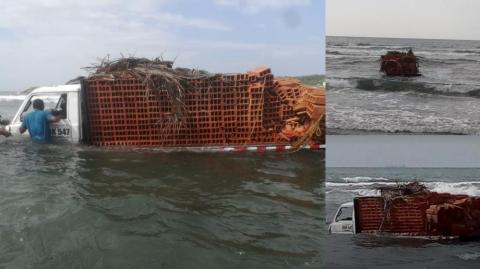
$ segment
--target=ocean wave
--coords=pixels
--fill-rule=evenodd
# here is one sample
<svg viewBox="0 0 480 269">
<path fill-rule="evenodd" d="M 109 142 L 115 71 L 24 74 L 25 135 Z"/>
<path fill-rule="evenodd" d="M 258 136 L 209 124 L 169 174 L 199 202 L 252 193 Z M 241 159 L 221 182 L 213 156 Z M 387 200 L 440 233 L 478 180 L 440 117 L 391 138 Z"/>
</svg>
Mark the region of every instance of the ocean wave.
<svg viewBox="0 0 480 269">
<path fill-rule="evenodd" d="M 337 47 L 339 48 L 337 49 L 354 51 L 365 52 L 371 51 L 372 53 L 380 55 L 387 52 L 388 51 L 408 51 L 409 47 L 398 46 L 378 45 L 353 45 L 351 46 Z"/>
<path fill-rule="evenodd" d="M 480 50 L 478 49 L 462 49 L 458 50 L 453 50 L 453 52 L 458 53 L 473 54 L 480 54 Z"/>
<path fill-rule="evenodd" d="M 353 187 L 358 188 L 363 188 L 376 186 L 385 185 L 395 185 L 399 183 L 395 182 L 375 181 L 370 181 L 372 182 L 326 182 L 326 186 L 329 187 L 336 187 L 349 188 Z"/>
<path fill-rule="evenodd" d="M 331 54 L 326 56 L 327 62 L 329 65 L 328 69 L 334 69 L 331 67 L 335 66 L 339 66 L 342 70 L 344 65 L 359 65 L 368 64 L 372 63 L 379 62 L 379 59 L 373 60 L 372 61 L 372 57 L 368 56 L 362 57 L 364 56 L 357 56 L 353 57 L 345 55 L 339 54 Z M 330 61 L 330 59 L 335 59 L 334 61 Z"/>
<path fill-rule="evenodd" d="M 21 100 L 20 101 L 25 99 L 25 96 L 23 95 L 0 95 L 0 101 L 17 101 Z"/>
<path fill-rule="evenodd" d="M 439 182 L 431 182 L 429 183 L 425 183 L 426 186 L 432 191 L 443 193 L 462 194 L 464 194 L 474 196 L 480 196 L 480 182 L 457 182 L 453 183 Z"/>
<path fill-rule="evenodd" d="M 335 43 L 327 42 L 327 46 L 330 47 L 346 47 L 354 45 L 351 43 L 345 42 L 339 43 Z"/>
<path fill-rule="evenodd" d="M 391 92 L 402 91 L 410 91 L 428 93 L 435 93 L 435 88 L 431 85 L 426 83 L 413 81 L 408 81 L 405 79 L 377 79 L 361 78 L 356 80 L 356 88 L 367 91 L 387 91 Z"/>
<path fill-rule="evenodd" d="M 359 42 L 361 43 L 356 43 L 356 46 L 371 46 L 371 44 L 369 43 L 365 43 Z"/>
<path fill-rule="evenodd" d="M 354 57 L 371 57 L 378 58 L 378 60 L 383 53 L 378 50 L 366 49 L 366 48 L 344 47 L 339 47 L 337 48 L 327 48 L 326 52 L 326 56 L 334 55 L 338 55 Z"/>
<path fill-rule="evenodd" d="M 480 131 L 476 129 L 472 128 L 464 128 L 456 126 L 446 127 L 426 126 L 414 126 L 412 127 L 407 125 L 403 126 L 394 127 L 390 126 L 384 127 L 366 127 L 360 126 L 363 124 L 356 124 L 350 128 L 345 128 L 337 126 L 329 127 L 327 129 L 327 135 L 372 135 L 385 134 L 408 135 L 412 134 L 433 135 L 480 135 Z M 414 122 L 409 125 L 415 124 Z"/>
<path fill-rule="evenodd" d="M 341 179 L 345 181 L 345 182 L 354 183 L 364 182 L 379 181 L 388 181 L 389 179 L 381 177 L 371 177 L 361 176 L 357 176 L 355 177 L 345 177 Z"/>
<path fill-rule="evenodd" d="M 340 46 L 336 45 L 332 46 L 331 45 L 327 45 L 328 48 L 336 48 L 344 50 L 352 50 L 367 51 L 369 50 L 376 51 L 377 54 L 379 50 L 382 50 L 386 52 L 389 51 L 407 51 L 411 48 L 407 46 L 389 45 L 376 44 L 360 43 L 356 43 L 358 44 L 353 44 Z"/>
<path fill-rule="evenodd" d="M 454 83 L 428 82 L 419 82 L 409 78 L 393 79 L 375 79 L 364 78 L 360 79 L 356 79 L 356 88 L 361 90 L 370 91 L 383 91 L 394 92 L 407 91 L 435 95 L 439 95 L 457 97 L 473 97 L 480 98 L 480 84 Z"/>
<path fill-rule="evenodd" d="M 327 77 L 327 88 L 331 87 L 334 88 L 351 88 L 355 87 L 355 84 L 350 81 L 351 80 L 345 79 L 334 79 L 336 78 L 328 79 Z"/>
<path fill-rule="evenodd" d="M 471 260 L 476 260 L 480 258 L 480 252 L 468 252 L 470 253 L 466 253 L 455 255 L 459 258 L 466 261 Z"/>
<path fill-rule="evenodd" d="M 410 104 L 401 104 L 403 100 L 419 99 L 415 96 L 409 96 L 409 94 L 399 99 L 391 94 L 383 94 L 381 98 L 374 98 L 367 94 L 358 95 L 359 100 L 368 100 L 370 103 L 365 104 L 360 102 L 342 101 L 346 99 L 343 95 L 351 94 L 348 90 L 341 92 L 333 91 L 329 90 L 329 96 L 335 96 L 342 100 L 335 103 L 330 102 L 328 108 L 331 116 L 327 118 L 327 130 L 330 134 L 334 133 L 341 134 L 397 133 L 446 134 L 460 134 L 473 135 L 480 134 L 480 121 L 477 116 L 480 110 L 476 105 L 478 100 L 462 100 L 459 106 L 468 108 L 468 110 L 459 115 L 449 115 L 452 110 L 447 106 L 445 111 L 441 105 L 451 102 L 450 98 L 444 98 L 423 104 L 417 102 Z M 377 105 L 382 102 L 390 102 L 385 104 Z"/>
<path fill-rule="evenodd" d="M 336 64 L 347 64 L 349 65 L 354 64 L 359 65 L 358 68 L 368 68 L 368 65 L 374 64 L 379 66 L 381 56 L 384 52 L 370 50 L 344 49 L 340 49 L 336 50 L 327 50 L 327 65 Z M 428 67 L 430 69 L 435 69 L 441 66 L 455 66 L 465 64 L 474 64 L 480 62 L 480 53 L 473 57 L 468 54 L 461 54 L 463 55 L 453 53 L 445 54 L 431 53 L 429 55 L 425 54 L 416 54 L 420 65 L 420 69 Z M 362 57 L 361 61 L 357 60 Z"/>
<path fill-rule="evenodd" d="M 444 49 L 440 50 L 415 50 L 415 53 L 421 65 L 438 64 L 446 64 L 450 65 L 454 64 L 471 63 L 480 61 L 480 50 L 457 50 Z M 383 55 L 389 51 L 408 51 L 409 47 L 399 46 L 386 46 L 376 45 L 374 46 L 354 46 L 332 47 L 328 46 L 326 53 L 327 57 L 330 55 L 337 55 L 355 57 L 361 56 L 376 57 L 380 58 L 381 55 Z"/>
<path fill-rule="evenodd" d="M 346 55 L 339 51 L 328 50 L 325 52 L 329 55 Z"/>
<path fill-rule="evenodd" d="M 476 63 L 480 61 L 480 59 L 476 58 L 453 57 L 449 58 L 434 58 L 422 57 L 418 57 L 420 68 L 423 66 L 430 66 L 437 67 L 440 65 L 456 65 L 466 63 Z"/>
<path fill-rule="evenodd" d="M 431 191 L 440 193 L 463 194 L 473 196 L 480 196 L 480 181 L 451 182 L 433 182 L 419 181 L 423 184 Z M 397 182 L 374 181 L 370 182 L 356 182 L 358 183 L 350 182 L 346 183 L 342 182 L 326 182 L 326 188 L 342 189 L 343 191 L 352 192 L 358 194 L 360 190 L 365 190 L 362 192 L 372 195 L 377 192 L 376 187 L 383 186 L 390 186 L 398 184 Z M 408 182 L 407 180 L 402 182 Z"/>
<path fill-rule="evenodd" d="M 422 82 L 409 79 L 366 79 L 356 78 L 348 79 L 339 77 L 334 79 L 326 79 L 329 92 L 329 101 L 328 108 L 331 115 L 327 118 L 328 134 L 335 134 L 406 133 L 439 134 L 458 134 L 473 135 L 480 134 L 480 126 L 478 100 L 480 96 L 480 86 L 465 84 L 449 84 Z"/>
</svg>

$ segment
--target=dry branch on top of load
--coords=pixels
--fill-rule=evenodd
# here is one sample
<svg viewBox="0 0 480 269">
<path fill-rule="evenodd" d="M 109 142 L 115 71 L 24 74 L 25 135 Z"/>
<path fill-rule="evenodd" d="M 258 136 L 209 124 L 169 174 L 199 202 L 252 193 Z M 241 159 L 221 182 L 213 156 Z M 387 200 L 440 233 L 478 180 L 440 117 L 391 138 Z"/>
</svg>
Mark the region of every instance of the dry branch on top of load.
<svg viewBox="0 0 480 269">
<path fill-rule="evenodd" d="M 426 192 L 428 192 L 427 187 L 421 183 L 414 181 L 414 182 L 403 184 L 398 184 L 394 186 L 385 186 L 377 187 L 377 189 L 381 191 L 381 196 L 387 199 L 392 199 L 407 196 L 425 193 Z"/>
<path fill-rule="evenodd" d="M 129 57 L 123 57 L 112 61 L 108 56 L 101 60 L 99 64 L 95 64 L 89 67 L 83 68 L 90 72 L 89 78 L 111 79 L 120 78 L 133 77 L 138 79 L 143 82 L 146 87 L 153 90 L 165 91 L 171 101 L 174 108 L 173 117 L 172 121 L 181 125 L 182 119 L 187 115 L 184 102 L 184 97 L 187 80 L 192 79 L 196 79 L 207 78 L 217 76 L 216 74 L 209 74 L 207 71 L 184 68 L 173 68 L 174 61 L 166 61 L 159 57 L 153 59 Z"/>
<path fill-rule="evenodd" d="M 390 221 L 390 216 L 391 210 L 394 205 L 393 205 L 396 200 L 402 200 L 408 196 L 423 194 L 429 192 L 426 186 L 416 181 L 404 184 L 398 184 L 395 186 L 385 186 L 377 187 L 376 189 L 380 190 L 382 196 L 384 200 L 384 216 L 380 226 L 379 231 L 382 231 L 383 226 L 386 221 Z"/>
</svg>

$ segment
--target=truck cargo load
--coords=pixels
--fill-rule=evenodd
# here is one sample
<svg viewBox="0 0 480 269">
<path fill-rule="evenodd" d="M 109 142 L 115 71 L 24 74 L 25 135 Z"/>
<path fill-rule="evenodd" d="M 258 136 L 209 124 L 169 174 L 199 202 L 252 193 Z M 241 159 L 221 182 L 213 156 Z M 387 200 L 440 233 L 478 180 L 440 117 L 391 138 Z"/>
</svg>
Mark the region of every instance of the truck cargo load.
<svg viewBox="0 0 480 269">
<path fill-rule="evenodd" d="M 269 67 L 259 67 L 245 73 L 231 74 L 211 74 L 206 72 L 181 68 L 173 68 L 173 63 L 157 59 L 124 58 L 116 61 L 102 62 L 85 81 L 85 91 L 89 128 L 88 143 L 99 146 L 146 146 L 181 147 L 272 145 L 288 145 L 294 148 L 324 144 L 325 114 L 325 92 L 323 88 L 302 85 L 299 80 L 275 78 Z"/>
<path fill-rule="evenodd" d="M 408 52 L 390 51 L 385 54 L 381 56 L 381 66 L 380 71 L 385 73 L 388 76 L 420 76 L 419 69 L 418 59 L 410 49 Z"/>
</svg>

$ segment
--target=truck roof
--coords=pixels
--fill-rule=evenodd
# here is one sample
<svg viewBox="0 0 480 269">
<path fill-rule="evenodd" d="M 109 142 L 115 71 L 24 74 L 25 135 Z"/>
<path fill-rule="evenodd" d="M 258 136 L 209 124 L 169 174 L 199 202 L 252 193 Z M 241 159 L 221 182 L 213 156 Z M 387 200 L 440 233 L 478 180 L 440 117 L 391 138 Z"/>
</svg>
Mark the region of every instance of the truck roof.
<svg viewBox="0 0 480 269">
<path fill-rule="evenodd" d="M 44 87 L 40 87 L 32 91 L 32 93 L 50 93 L 69 92 L 79 92 L 81 87 L 80 84 L 70 84 L 68 85 L 48 86 Z"/>
</svg>

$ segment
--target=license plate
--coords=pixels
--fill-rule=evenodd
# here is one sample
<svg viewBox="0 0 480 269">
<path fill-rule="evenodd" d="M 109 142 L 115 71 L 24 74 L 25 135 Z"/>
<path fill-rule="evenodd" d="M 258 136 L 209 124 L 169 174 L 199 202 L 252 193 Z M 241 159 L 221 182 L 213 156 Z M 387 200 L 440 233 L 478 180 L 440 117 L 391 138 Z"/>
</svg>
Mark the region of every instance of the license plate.
<svg viewBox="0 0 480 269">
<path fill-rule="evenodd" d="M 51 133 L 51 136 L 61 137 L 65 137 L 70 136 L 70 129 L 68 128 L 52 128 L 50 129 Z"/>
</svg>

